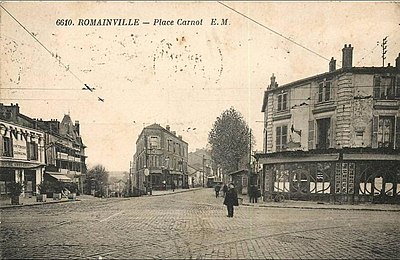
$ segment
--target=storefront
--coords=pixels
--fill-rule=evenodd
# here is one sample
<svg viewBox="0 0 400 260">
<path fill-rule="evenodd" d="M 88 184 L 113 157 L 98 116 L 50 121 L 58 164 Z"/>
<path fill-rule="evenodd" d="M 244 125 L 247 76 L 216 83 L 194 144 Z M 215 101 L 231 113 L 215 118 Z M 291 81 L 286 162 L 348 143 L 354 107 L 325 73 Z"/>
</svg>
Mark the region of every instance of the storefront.
<svg viewBox="0 0 400 260">
<path fill-rule="evenodd" d="M 264 178 L 264 198 L 270 198 L 279 194 L 283 195 L 286 199 L 324 201 L 347 203 L 369 202 L 380 203 L 400 203 L 400 156 L 398 152 L 392 151 L 381 152 L 370 149 L 348 149 L 350 150 L 332 151 L 326 153 L 304 152 L 300 151 L 279 153 L 279 154 L 258 155 L 259 162 L 263 164 Z"/>
<path fill-rule="evenodd" d="M 44 159 L 44 134 L 38 130 L 29 128 L 8 122 L 0 121 L 0 188 L 0 192 L 1 196 L 7 196 L 8 191 L 7 188 L 8 183 L 17 182 L 24 184 L 23 195 L 27 196 L 31 196 L 37 193 L 38 189 L 37 185 L 41 183 L 43 179 L 44 167 L 45 166 Z"/>
</svg>

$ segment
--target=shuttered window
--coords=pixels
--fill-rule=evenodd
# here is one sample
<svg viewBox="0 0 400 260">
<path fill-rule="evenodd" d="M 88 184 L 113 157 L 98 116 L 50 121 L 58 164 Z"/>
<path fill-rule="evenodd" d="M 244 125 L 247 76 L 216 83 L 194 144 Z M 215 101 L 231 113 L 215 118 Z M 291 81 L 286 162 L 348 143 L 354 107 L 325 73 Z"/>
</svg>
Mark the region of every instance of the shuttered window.
<svg viewBox="0 0 400 260">
<path fill-rule="evenodd" d="M 400 117 L 397 117 L 396 120 L 396 145 L 395 149 L 400 149 Z"/>
<path fill-rule="evenodd" d="M 315 134 L 314 127 L 314 122 L 312 119 L 310 122 L 309 120 L 308 128 L 309 132 L 308 130 L 308 148 L 309 150 L 314 149 L 314 132 Z"/>
<path fill-rule="evenodd" d="M 377 116 L 373 116 L 372 129 L 372 148 L 378 148 L 378 129 L 379 117 Z"/>
</svg>

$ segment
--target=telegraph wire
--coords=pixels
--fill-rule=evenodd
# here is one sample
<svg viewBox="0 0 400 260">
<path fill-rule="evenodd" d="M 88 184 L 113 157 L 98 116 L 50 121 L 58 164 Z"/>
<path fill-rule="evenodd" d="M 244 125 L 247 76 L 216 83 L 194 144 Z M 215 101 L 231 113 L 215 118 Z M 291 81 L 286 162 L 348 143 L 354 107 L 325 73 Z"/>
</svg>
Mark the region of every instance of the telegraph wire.
<svg viewBox="0 0 400 260">
<path fill-rule="evenodd" d="M 331 60 L 314 51 L 297 42 L 282 34 L 266 26 L 246 15 L 223 3 L 219 1 L 217 2 L 222 5 L 236 13 L 255 23 L 260 26 L 281 37 L 304 49 L 323 59 L 327 61 L 329 61 Z"/>
<path fill-rule="evenodd" d="M 48 91 L 81 91 L 81 89 L 69 88 L 57 88 L 53 89 L 49 88 L 39 88 L 31 87 L 33 88 L 19 87 L 6 87 L 8 88 L 3 88 L 1 89 L 8 90 L 30 90 L 34 91 L 38 90 L 43 91 L 41 90 Z M 213 90 L 217 91 L 224 90 L 238 90 L 243 89 L 247 90 L 250 88 L 242 87 L 226 87 L 222 88 L 212 88 L 202 89 L 205 91 Z M 362 88 L 372 88 L 375 86 L 371 85 L 351 85 L 351 87 Z M 191 91 L 195 90 L 199 90 L 201 89 L 196 89 L 185 87 L 177 87 L 173 89 L 186 89 Z M 295 89 L 304 88 L 310 88 L 310 86 L 304 85 L 300 85 L 302 86 L 294 87 Z M 257 88 L 251 88 L 249 89 L 256 90 L 265 90 L 267 89 L 263 87 L 259 87 Z M 394 85 L 388 84 L 381 84 L 380 87 L 385 87 L 392 86 Z M 120 88 L 117 90 L 128 90 L 137 91 L 130 88 Z M 334 89 L 340 87 L 338 86 L 331 86 L 331 89 Z M 274 90 L 278 89 L 285 85 L 283 85 L 273 90 Z M 319 88 L 319 86 L 316 86 L 312 88 Z M 115 90 L 110 90 L 113 91 Z"/>
<path fill-rule="evenodd" d="M 55 58 L 55 56 L 53 52 L 52 52 L 41 42 L 30 32 L 29 31 L 26 27 L 13 16 L 3 5 L 0 5 L 1 8 L 14 20 L 26 31 L 29 35 L 45 49 L 50 55 L 54 58 L 68 71 L 81 83 L 83 84 L 83 81 L 68 68 L 70 67 L 66 65 L 59 59 L 57 59 L 57 53 Z"/>
<path fill-rule="evenodd" d="M 48 49 L 42 42 L 37 39 L 35 35 L 32 33 L 17 19 L 2 5 L 0 5 L 1 8 L 16 22 L 29 34 L 32 38 L 42 46 L 45 50 L 63 66 L 66 70 L 82 84 L 85 84 L 75 73 L 70 70 L 69 65 L 64 64 L 61 60 L 61 57 L 56 54 L 58 53 L 55 54 Z M 98 101 L 104 102 L 104 99 L 99 97 L 98 96 Z"/>
</svg>

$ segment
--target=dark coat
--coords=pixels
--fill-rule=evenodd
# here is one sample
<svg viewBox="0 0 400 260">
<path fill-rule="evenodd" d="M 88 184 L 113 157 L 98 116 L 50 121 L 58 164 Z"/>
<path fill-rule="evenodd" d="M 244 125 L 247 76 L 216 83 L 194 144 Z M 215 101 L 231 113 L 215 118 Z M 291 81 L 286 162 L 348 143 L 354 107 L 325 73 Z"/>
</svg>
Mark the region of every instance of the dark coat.
<svg viewBox="0 0 400 260">
<path fill-rule="evenodd" d="M 237 206 L 239 205 L 238 200 L 237 193 L 235 189 L 233 188 L 228 190 L 225 196 L 224 203 L 222 204 L 229 206 Z"/>
<path fill-rule="evenodd" d="M 225 183 L 223 187 L 223 191 L 225 194 L 228 190 L 228 188 L 226 184 Z"/>
<path fill-rule="evenodd" d="M 220 186 L 218 185 L 216 185 L 214 189 L 215 189 L 216 192 L 219 192 L 220 190 Z"/>
</svg>

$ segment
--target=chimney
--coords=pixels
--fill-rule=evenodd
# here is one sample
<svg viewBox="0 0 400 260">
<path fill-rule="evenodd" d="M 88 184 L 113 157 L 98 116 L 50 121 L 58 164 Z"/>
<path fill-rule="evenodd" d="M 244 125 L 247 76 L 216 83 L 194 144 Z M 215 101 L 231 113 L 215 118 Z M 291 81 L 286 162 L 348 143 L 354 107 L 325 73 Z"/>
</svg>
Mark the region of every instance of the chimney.
<svg viewBox="0 0 400 260">
<path fill-rule="evenodd" d="M 75 129 L 78 135 L 79 137 L 80 135 L 80 125 L 79 121 L 76 120 L 75 123 Z"/>
<path fill-rule="evenodd" d="M 350 43 L 348 47 L 347 44 L 345 44 L 343 49 L 342 50 L 343 57 L 342 58 L 342 68 L 352 68 L 353 52 L 353 48 Z"/>
<path fill-rule="evenodd" d="M 397 69 L 399 69 L 400 71 L 400 54 L 399 52 L 397 59 L 396 57 L 395 64 L 397 65 L 395 65 Z"/>
<path fill-rule="evenodd" d="M 270 86 L 269 84 L 268 89 L 273 89 L 278 87 L 278 83 L 274 80 L 277 78 L 273 75 L 275 74 L 273 73 L 270 79 L 271 81 Z"/>
<path fill-rule="evenodd" d="M 168 125 L 166 125 L 166 130 L 169 131 L 170 131 L 170 126 Z"/>
<path fill-rule="evenodd" d="M 336 70 L 336 60 L 332 57 L 329 63 L 329 72 L 332 72 Z"/>
<path fill-rule="evenodd" d="M 178 137 L 181 141 L 182 139 L 182 135 L 179 135 Z"/>
<path fill-rule="evenodd" d="M 176 131 L 172 131 L 172 134 L 176 136 Z"/>
</svg>

